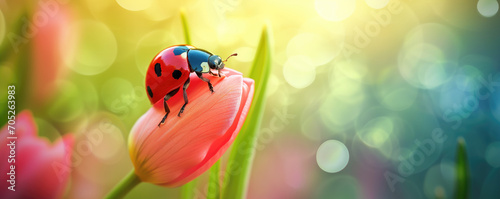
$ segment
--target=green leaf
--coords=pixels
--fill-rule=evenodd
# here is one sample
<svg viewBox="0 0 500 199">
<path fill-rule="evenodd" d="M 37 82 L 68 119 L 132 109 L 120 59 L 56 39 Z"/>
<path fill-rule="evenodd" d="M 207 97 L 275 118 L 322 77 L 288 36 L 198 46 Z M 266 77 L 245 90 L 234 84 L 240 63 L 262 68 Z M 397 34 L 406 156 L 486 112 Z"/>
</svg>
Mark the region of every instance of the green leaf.
<svg viewBox="0 0 500 199">
<path fill-rule="evenodd" d="M 209 175 L 209 181 L 208 190 L 207 199 L 219 199 L 220 197 L 220 185 L 219 178 L 220 164 L 220 160 L 219 160 L 211 167 Z"/>
<path fill-rule="evenodd" d="M 195 194 L 194 190 L 197 184 L 197 178 L 195 178 L 195 179 L 186 184 L 182 186 L 181 191 L 181 198 L 184 199 L 193 199 Z"/>
<path fill-rule="evenodd" d="M 191 41 L 189 28 L 185 13 L 184 9 L 183 11 L 182 9 L 180 13 L 183 29 L 185 41 L 187 45 L 191 45 Z"/>
<path fill-rule="evenodd" d="M 455 198 L 458 199 L 466 199 L 468 196 L 469 172 L 469 170 L 467 160 L 466 148 L 465 141 L 463 137 L 459 137 L 458 139 L 456 163 L 456 171 L 455 194 Z"/>
<path fill-rule="evenodd" d="M 255 153 L 255 148 L 258 135 L 258 131 L 260 127 L 263 115 L 265 102 L 265 94 L 270 73 L 271 73 L 271 41 L 268 27 L 264 27 L 250 74 L 250 78 L 255 79 L 255 91 L 253 100 L 249 112 L 240 132 L 235 141 L 229 158 L 225 175 L 222 198 L 234 199 L 245 198 L 247 190 L 251 168 Z"/>
</svg>

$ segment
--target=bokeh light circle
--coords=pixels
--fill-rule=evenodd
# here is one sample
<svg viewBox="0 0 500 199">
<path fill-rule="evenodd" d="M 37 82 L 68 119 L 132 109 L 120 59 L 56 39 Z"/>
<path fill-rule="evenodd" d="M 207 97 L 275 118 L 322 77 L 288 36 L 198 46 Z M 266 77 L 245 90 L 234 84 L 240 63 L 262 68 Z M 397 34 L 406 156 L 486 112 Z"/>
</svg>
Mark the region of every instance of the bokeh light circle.
<svg viewBox="0 0 500 199">
<path fill-rule="evenodd" d="M 142 12 L 150 19 L 154 21 L 162 21 L 171 17 L 178 14 L 178 7 L 174 6 L 172 6 L 171 2 L 167 1 L 159 0 L 154 0 L 154 2 L 150 3 L 154 5 L 155 6 L 150 6 L 146 9 L 141 11 Z"/>
<path fill-rule="evenodd" d="M 352 127 L 354 119 L 358 116 L 362 109 L 365 101 L 365 94 L 363 91 L 363 84 L 358 80 L 354 80 L 357 78 L 363 76 L 362 73 L 353 73 L 340 69 L 342 66 L 349 67 L 352 65 L 346 65 L 340 64 L 333 67 L 333 68 L 329 75 L 329 81 L 330 89 L 328 94 L 320 107 L 319 112 L 324 125 L 330 129 L 330 132 L 338 132 Z M 353 79 L 349 77 L 355 77 Z"/>
<path fill-rule="evenodd" d="M 479 0 L 477 4 L 477 9 L 480 14 L 485 17 L 492 17 L 497 14 L 497 13 L 499 9 L 499 4 L 497 0 Z"/>
<path fill-rule="evenodd" d="M 487 148 L 486 147 L 485 158 L 488 163 L 491 166 L 495 168 L 499 168 L 500 166 L 500 160 L 499 156 L 500 152 L 500 142 L 494 142 L 490 144 L 489 144 Z"/>
<path fill-rule="evenodd" d="M 424 190 L 424 194 L 429 198 L 440 198 L 436 196 L 439 195 L 446 196 L 443 198 L 448 198 L 453 195 L 454 185 L 455 180 L 453 179 L 455 170 L 453 164 L 449 163 L 442 163 L 428 169 L 425 175 L 423 188 Z"/>
<path fill-rule="evenodd" d="M 454 77 L 454 82 L 459 90 L 460 91 L 469 92 L 473 92 L 482 87 L 482 83 L 479 80 L 485 75 L 478 68 L 473 65 L 471 65 L 467 64 L 460 67 Z"/>
<path fill-rule="evenodd" d="M 319 110 L 320 115 L 324 125 L 330 129 L 329 133 L 336 133 L 343 130 L 348 129 L 353 126 L 353 122 L 355 118 L 357 118 L 363 107 L 363 99 L 354 99 L 338 96 L 334 93 L 330 93 L 326 98 L 321 106 Z"/>
<path fill-rule="evenodd" d="M 376 9 L 380 9 L 386 7 L 389 2 L 389 0 L 365 0 L 366 4 L 372 8 Z"/>
<path fill-rule="evenodd" d="M 50 105 L 47 112 L 49 117 L 53 120 L 61 122 L 68 122 L 73 120 L 83 115 L 85 108 L 83 99 L 79 96 L 81 93 L 77 86 L 73 82 L 69 81 L 65 81 L 59 85 L 61 85 L 61 87 L 58 94 L 56 95 L 57 97 Z"/>
<path fill-rule="evenodd" d="M 312 84 L 316 76 L 316 72 L 312 63 L 311 59 L 305 56 L 299 56 L 293 56 L 288 58 L 283 67 L 283 74 L 286 81 L 292 86 L 296 88 L 301 89 L 307 87 Z"/>
<path fill-rule="evenodd" d="M 133 0 L 116 0 L 117 3 L 123 8 L 127 10 L 133 11 L 137 11 L 144 10 L 150 7 L 151 6 L 152 0 L 143 0 L 139 1 Z"/>
<path fill-rule="evenodd" d="M 273 95 L 281 86 L 281 80 L 279 80 L 277 76 L 273 74 L 270 74 L 267 85 L 266 97 Z"/>
<path fill-rule="evenodd" d="M 340 171 L 345 168 L 348 163 L 349 159 L 349 153 L 347 148 L 342 142 L 335 140 L 328 140 L 321 144 L 317 151 L 316 156 L 316 160 L 319 167 L 324 171 L 330 173 L 335 173 Z"/>
<path fill-rule="evenodd" d="M 412 83 L 417 86 L 423 88 L 433 88 L 442 84 L 445 79 L 446 72 L 443 68 L 444 61 L 444 57 L 441 50 L 434 46 L 429 44 L 418 44 L 409 48 L 408 48 L 404 55 L 402 56 L 400 64 L 401 67 L 411 68 L 414 70 L 407 70 L 403 69 L 402 71 L 404 71 L 403 76 Z"/>
<path fill-rule="evenodd" d="M 309 57 L 311 61 L 312 66 L 318 66 L 323 65 L 329 62 L 340 52 L 340 48 L 336 45 L 329 45 L 334 42 L 330 42 L 328 38 L 327 38 L 315 33 L 301 33 L 292 38 L 289 42 L 287 46 L 287 54 L 289 57 L 299 55 L 303 55 Z"/>
<path fill-rule="evenodd" d="M 432 89 L 441 85 L 450 79 L 456 69 L 458 58 L 459 41 L 450 29 L 442 25 L 430 23 L 417 26 L 407 34 L 404 44 L 398 56 L 398 66 L 401 76 L 409 83 L 417 88 Z"/>
<path fill-rule="evenodd" d="M 500 92 L 497 90 L 494 91 L 496 92 L 490 93 L 491 97 L 490 102 L 490 107 L 492 114 L 496 120 L 500 122 Z M 498 77 L 493 78 L 492 82 L 500 82 L 500 76 L 496 76 Z M 491 92 L 490 90 L 489 92 Z"/>
<path fill-rule="evenodd" d="M 135 107 L 134 103 L 137 103 L 133 85 L 128 81 L 122 78 L 112 78 L 103 83 L 101 90 L 101 97 L 104 104 L 107 109 L 116 114 L 126 114 L 130 112 L 133 107 Z"/>
<path fill-rule="evenodd" d="M 395 111 L 401 111 L 410 108 L 415 102 L 417 98 L 419 91 L 418 89 L 410 85 L 403 79 L 398 75 L 397 76 L 397 71 L 391 71 L 387 75 L 388 78 L 384 79 L 383 81 L 376 85 L 376 93 L 380 103 L 386 108 Z"/>
<path fill-rule="evenodd" d="M 357 60 L 359 61 L 353 60 L 347 60 L 349 61 L 344 61 L 336 62 L 335 65 L 333 73 L 331 77 L 332 79 L 331 85 L 334 86 L 336 85 L 335 79 L 339 79 L 339 76 L 343 76 L 348 78 L 352 80 L 361 81 L 365 78 L 368 73 L 368 66 L 364 62 Z"/>
<path fill-rule="evenodd" d="M 150 32 L 143 36 L 137 43 L 135 54 L 135 59 L 136 65 L 141 74 L 145 76 L 150 63 L 156 55 L 162 50 L 167 47 L 165 44 L 172 43 L 174 39 L 172 35 L 167 32 L 169 31 L 158 30 Z"/>
<path fill-rule="evenodd" d="M 500 168 L 495 168 L 497 169 L 492 169 L 484 179 L 482 183 L 482 185 L 479 199 L 488 199 L 497 198 L 500 194 L 500 189 L 498 188 L 498 184 L 500 184 Z"/>
<path fill-rule="evenodd" d="M 388 117 L 377 117 L 367 122 L 364 127 L 358 130 L 357 134 L 361 141 L 366 145 L 375 149 L 379 150 L 386 158 L 391 158 L 395 150 L 393 148 L 393 134 L 395 127 L 395 125 L 392 119 Z"/>
<path fill-rule="evenodd" d="M 90 135 L 100 135 L 102 140 L 101 144 L 97 145 L 93 151 L 94 156 L 102 160 L 107 161 L 116 158 L 118 153 L 123 153 L 126 147 L 125 139 L 120 128 L 114 124 L 110 123 L 106 125 L 106 129 L 103 129 L 104 125 L 98 123 L 97 128 L 88 129 L 90 130 L 86 133 Z"/>
<path fill-rule="evenodd" d="M 74 32 L 80 33 L 73 36 L 77 43 L 76 46 L 75 53 L 65 52 L 69 50 L 63 47 L 61 51 L 68 56 L 64 56 L 64 58 L 66 65 L 76 72 L 83 75 L 96 75 L 108 69 L 115 60 L 117 55 L 117 43 L 116 38 L 112 31 L 102 22 L 87 20 L 78 22 L 73 25 Z"/>
<path fill-rule="evenodd" d="M 356 1 L 350 0 L 315 0 L 315 8 L 318 14 L 325 19 L 331 21 L 341 21 L 347 18 L 353 14 L 355 10 L 356 6 Z"/>
</svg>

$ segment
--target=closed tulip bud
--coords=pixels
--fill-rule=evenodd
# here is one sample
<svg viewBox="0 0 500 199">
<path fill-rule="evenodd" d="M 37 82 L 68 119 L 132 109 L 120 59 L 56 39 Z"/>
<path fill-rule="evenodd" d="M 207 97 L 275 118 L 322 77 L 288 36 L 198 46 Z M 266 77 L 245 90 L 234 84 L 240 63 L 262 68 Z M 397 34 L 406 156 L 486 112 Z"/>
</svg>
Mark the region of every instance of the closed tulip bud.
<svg viewBox="0 0 500 199">
<path fill-rule="evenodd" d="M 252 99 L 254 91 L 254 80 L 247 78 L 243 78 L 241 73 L 230 69 L 223 69 L 224 77 L 208 77 L 213 84 L 215 92 L 212 94 L 209 90 L 207 84 L 191 73 L 191 83 L 187 91 L 189 98 L 189 103 L 180 118 L 176 114 L 184 104 L 183 95 L 176 95 L 167 101 L 172 112 L 164 123 L 158 128 L 158 123 L 165 114 L 162 99 L 152 106 L 136 123 L 132 129 L 129 139 L 129 153 L 135 168 L 135 174 L 143 182 L 147 182 L 167 187 L 175 187 L 180 186 L 192 180 L 210 168 L 225 152 L 233 142 L 239 131 L 247 115 Z"/>
</svg>

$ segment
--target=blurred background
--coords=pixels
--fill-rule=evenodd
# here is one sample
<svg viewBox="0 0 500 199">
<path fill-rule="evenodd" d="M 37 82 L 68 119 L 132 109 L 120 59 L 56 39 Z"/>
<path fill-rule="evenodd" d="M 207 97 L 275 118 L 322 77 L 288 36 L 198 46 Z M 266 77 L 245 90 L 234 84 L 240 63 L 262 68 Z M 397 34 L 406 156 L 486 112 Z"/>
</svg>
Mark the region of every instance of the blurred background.
<svg viewBox="0 0 500 199">
<path fill-rule="evenodd" d="M 70 184 L 64 194 L 65 198 L 101 198 L 132 168 L 127 149 L 127 137 L 136 120 L 151 107 L 144 88 L 145 73 L 150 62 L 157 53 L 168 46 L 185 43 L 179 12 L 185 10 L 191 33 L 192 45 L 225 57 L 237 51 L 238 55 L 225 65 L 248 75 L 263 26 L 270 25 L 273 39 L 273 69 L 268 88 L 266 109 L 256 149 L 257 153 L 252 170 L 248 198 L 452 198 L 454 192 L 457 137 L 465 138 L 470 171 L 469 194 L 470 198 L 498 198 L 500 182 L 500 30 L 497 0 L 319 0 L 297 1 L 189 0 L 185 1 L 153 0 L 61 0 L 15 1 L 0 0 L 0 104 L 7 104 L 7 85 L 16 84 L 17 111 L 28 109 L 33 112 L 41 136 L 53 141 L 65 134 L 72 133 L 77 136 L 73 152 Z M 180 198 L 180 188 L 169 189 L 142 182 L 126 198 Z M 196 197 L 205 198 L 208 176 L 204 174 L 198 183 Z M 7 108 L 1 108 L 1 124 L 6 123 Z"/>
</svg>

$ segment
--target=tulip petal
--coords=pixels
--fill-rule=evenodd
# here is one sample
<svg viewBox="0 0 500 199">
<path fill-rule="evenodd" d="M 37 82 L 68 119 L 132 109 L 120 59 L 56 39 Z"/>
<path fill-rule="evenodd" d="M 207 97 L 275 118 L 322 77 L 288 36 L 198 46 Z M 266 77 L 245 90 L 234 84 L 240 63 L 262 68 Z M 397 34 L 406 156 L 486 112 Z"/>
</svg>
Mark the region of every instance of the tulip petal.
<svg viewBox="0 0 500 199">
<path fill-rule="evenodd" d="M 165 113 L 163 109 L 163 102 L 158 102 L 145 114 L 135 124 L 130 135 L 129 144 L 130 155 L 136 169 L 136 173 L 142 181 L 165 186 L 179 186 L 189 181 L 208 169 L 227 149 L 234 139 L 246 115 L 253 93 L 253 81 L 242 77 L 240 73 L 229 69 L 223 71 L 227 75 L 221 78 L 215 77 L 208 77 L 214 86 L 215 93 L 210 93 L 207 83 L 202 81 L 193 74 L 191 78 L 191 84 L 187 91 L 189 103 L 181 117 L 175 116 L 184 102 L 181 94 L 171 98 L 168 102 L 171 112 L 165 123 L 160 127 L 156 126 Z"/>
<path fill-rule="evenodd" d="M 243 93 L 242 100 L 239 111 L 232 126 L 227 130 L 226 136 L 220 139 L 219 141 L 224 144 L 218 149 L 217 154 L 213 154 L 212 156 L 207 156 L 206 160 L 205 160 L 196 167 L 192 169 L 193 173 L 182 178 L 183 176 L 179 177 L 176 182 L 175 180 L 172 185 L 173 186 L 181 185 L 195 178 L 200 175 L 211 167 L 224 153 L 231 145 L 236 137 L 237 134 L 240 130 L 244 122 L 252 101 L 254 90 L 254 81 L 248 78 L 244 78 Z M 225 139 L 230 138 L 227 140 Z"/>
</svg>

